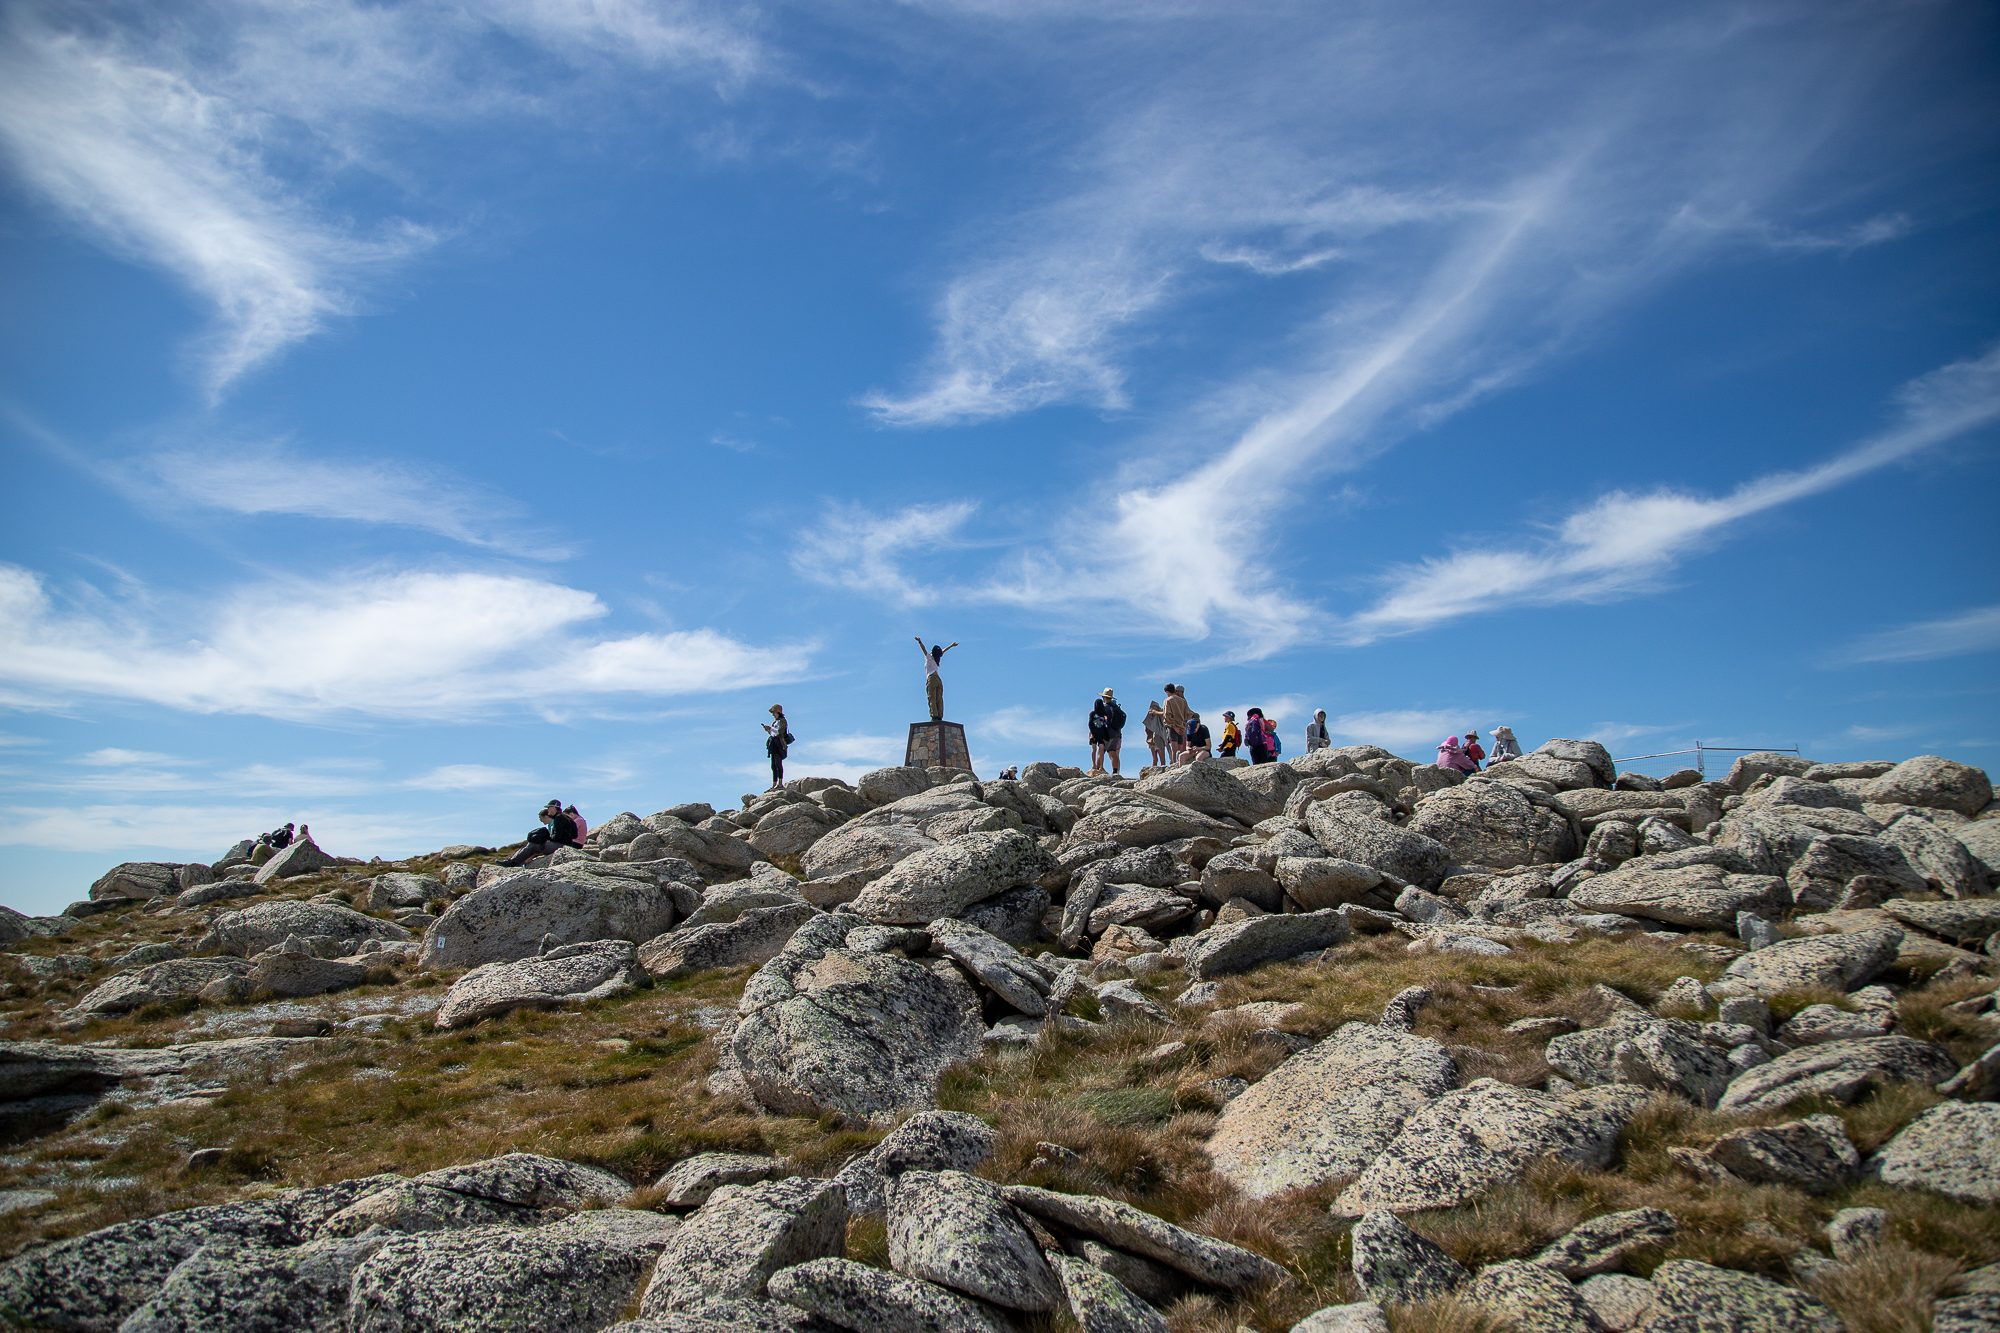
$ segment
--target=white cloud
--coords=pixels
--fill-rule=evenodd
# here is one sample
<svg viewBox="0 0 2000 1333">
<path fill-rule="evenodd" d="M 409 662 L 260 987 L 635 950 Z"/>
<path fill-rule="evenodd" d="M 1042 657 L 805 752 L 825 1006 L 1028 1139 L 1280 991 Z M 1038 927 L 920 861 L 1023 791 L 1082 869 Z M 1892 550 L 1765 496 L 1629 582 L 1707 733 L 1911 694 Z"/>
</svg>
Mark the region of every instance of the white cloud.
<svg viewBox="0 0 2000 1333">
<path fill-rule="evenodd" d="M 432 791 L 522 790 L 533 786 L 538 779 L 528 771 L 475 764 L 457 764 L 438 767 L 405 781 L 402 785 L 414 789 Z"/>
<path fill-rule="evenodd" d="M 1020 744 L 1059 745 L 1073 746 L 1088 743 L 1087 717 L 1089 705 L 1081 703 L 1071 715 L 1024 705 L 1009 706 L 988 715 L 974 724 L 975 743 L 985 743 L 984 737 L 989 735 Z"/>
<path fill-rule="evenodd" d="M 249 515 L 284 514 L 401 526 L 428 531 L 465 543 L 543 559 L 561 559 L 570 553 L 541 539 L 523 506 L 506 496 L 437 469 L 380 459 L 335 460 L 311 458 L 281 444 L 256 447 L 169 450 L 137 461 L 130 470 L 145 474 L 147 485 L 137 485 L 123 472 L 112 473 L 127 491 L 144 500 L 158 499 L 161 487 L 177 502 Z"/>
<path fill-rule="evenodd" d="M 943 595 L 939 590 L 907 575 L 899 563 L 900 556 L 934 550 L 949 544 L 978 507 L 969 501 L 934 505 L 914 505 L 888 515 L 875 515 L 857 505 L 832 505 L 820 525 L 805 532 L 791 561 L 796 572 L 813 581 L 869 594 L 904 607 L 931 605 Z"/>
<path fill-rule="evenodd" d="M 238 840 L 300 818 L 300 810 L 287 805 L 232 802 L 194 805 L 160 805 L 12 806 L 0 811 L 0 845 L 109 853 L 164 852 L 189 860 L 214 860 Z M 463 819 L 451 816 L 409 817 L 391 808 L 379 814 L 329 810 L 307 816 L 316 842 L 334 855 L 410 855 L 464 839 Z M 85 885 L 78 885 L 76 896 L 82 898 Z"/>
<path fill-rule="evenodd" d="M 710 629 L 593 638 L 582 628 L 608 611 L 588 592 L 518 575 L 424 572 L 352 575 L 245 587 L 215 598 L 213 608 L 179 619 L 124 610 L 58 606 L 31 571 L 0 564 L 0 620 L 11 646 L 0 662 L 0 700 L 34 708 L 85 695 L 136 700 L 197 712 L 239 712 L 299 719 L 345 714 L 458 719 L 510 706 L 577 707 L 620 695 L 666 695 L 729 690 L 795 678 L 806 672 L 810 647 L 756 648 Z"/>
<path fill-rule="evenodd" d="M 1900 393 L 1900 419 L 1882 432 L 1814 467 L 1755 478 L 1716 499 L 1666 488 L 1643 494 L 1612 492 L 1568 516 L 1551 540 L 1535 546 L 1465 551 L 1402 568 L 1387 577 L 1388 591 L 1371 607 L 1347 620 L 1341 632 L 1349 642 L 1363 643 L 1514 605 L 1611 600 L 1653 587 L 1683 559 L 1719 539 L 1730 527 L 1767 510 L 1816 495 L 2000 419 L 2000 351 L 2000 347 L 1976 359 L 1952 364 L 1913 381 Z M 1932 633 L 1927 642 L 1977 642 L 1982 631 L 1976 614 L 1967 624 Z"/>
<path fill-rule="evenodd" d="M 70 762 L 95 767 L 116 767 L 174 765 L 185 765 L 191 761 L 160 753 L 130 750 L 111 747 L 107 747 L 88 753 Z"/>
<path fill-rule="evenodd" d="M 1637 748 L 1630 743 L 1647 736 L 1656 736 L 1665 732 L 1684 729 L 1683 724 L 1669 724 L 1663 725 L 1605 722 L 1576 733 L 1574 739 L 1595 740 L 1615 753 L 1621 748 Z"/>
<path fill-rule="evenodd" d="M 2000 605 L 1971 609 L 1958 615 L 1906 625 L 1866 636 L 1838 655 L 1837 660 L 1849 662 L 1897 662 L 1920 661 L 1986 652 L 2000 647 Z"/>
<path fill-rule="evenodd" d="M 1846 739 L 1868 742 L 1896 739 L 1914 734 L 1922 730 L 1921 726 L 1910 724 L 1883 726 L 1869 726 L 1856 724 L 1848 727 L 1843 734 Z"/>
<path fill-rule="evenodd" d="M 1329 734 L 1355 744 L 1374 744 L 1397 753 L 1405 753 L 1429 763 L 1431 751 L 1451 735 L 1462 735 L 1467 726 L 1477 727 L 1484 734 L 1490 732 L 1490 725 L 1480 719 L 1506 717 L 1486 708 L 1425 710 L 1406 709 L 1351 713 L 1328 719 Z"/>
</svg>

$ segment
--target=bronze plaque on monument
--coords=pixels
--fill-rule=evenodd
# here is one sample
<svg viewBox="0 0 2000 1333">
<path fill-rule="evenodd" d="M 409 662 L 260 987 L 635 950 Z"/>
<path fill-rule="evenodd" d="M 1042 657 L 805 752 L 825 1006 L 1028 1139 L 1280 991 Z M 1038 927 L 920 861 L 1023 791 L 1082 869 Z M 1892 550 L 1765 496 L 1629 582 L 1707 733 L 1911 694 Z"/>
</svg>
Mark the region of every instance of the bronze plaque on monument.
<svg viewBox="0 0 2000 1333">
<path fill-rule="evenodd" d="M 970 772 L 972 768 L 968 745 L 962 724 L 946 721 L 910 723 L 905 765 L 917 767 L 942 767 Z"/>
</svg>

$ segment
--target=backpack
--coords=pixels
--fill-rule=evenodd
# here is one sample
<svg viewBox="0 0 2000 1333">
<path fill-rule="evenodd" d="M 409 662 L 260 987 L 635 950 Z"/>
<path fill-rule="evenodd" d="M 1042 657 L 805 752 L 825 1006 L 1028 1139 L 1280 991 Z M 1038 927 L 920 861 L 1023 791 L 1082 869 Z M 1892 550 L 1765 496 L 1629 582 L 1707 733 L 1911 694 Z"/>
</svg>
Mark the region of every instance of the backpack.
<svg viewBox="0 0 2000 1333">
<path fill-rule="evenodd" d="M 1125 712 L 1115 701 L 1111 706 L 1108 719 L 1109 726 L 1112 731 L 1122 731 L 1127 720 Z"/>
<path fill-rule="evenodd" d="M 1271 753 L 1274 757 L 1282 753 L 1282 742 L 1276 731 L 1267 725 L 1265 732 Z"/>
</svg>

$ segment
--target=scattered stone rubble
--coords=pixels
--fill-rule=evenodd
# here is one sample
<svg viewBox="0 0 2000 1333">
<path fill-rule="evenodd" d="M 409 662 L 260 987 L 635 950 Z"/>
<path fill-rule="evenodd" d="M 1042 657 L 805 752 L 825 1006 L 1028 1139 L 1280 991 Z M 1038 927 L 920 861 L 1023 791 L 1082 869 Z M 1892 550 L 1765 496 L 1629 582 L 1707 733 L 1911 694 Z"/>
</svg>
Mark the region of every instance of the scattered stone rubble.
<svg viewBox="0 0 2000 1333">
<path fill-rule="evenodd" d="M 888 768 L 849 783 L 801 778 L 722 812 L 702 803 L 605 820 L 576 848 L 514 870 L 456 860 L 435 877 L 391 868 L 364 878 L 305 839 L 257 865 L 241 845 L 213 865 L 121 864 L 55 918 L 0 911 L 0 944 L 61 937 L 99 910 L 201 913 L 191 949 L 152 945 L 117 958 L 21 955 L 34 978 L 88 977 L 73 1024 L 159 1005 L 318 994 L 432 971 L 451 975 L 436 1027 L 601 1000 L 720 968 L 750 968 L 709 1087 L 767 1112 L 899 1128 L 827 1178 L 767 1157 L 701 1153 L 674 1166 L 642 1209 L 626 1206 L 634 1183 L 578 1164 L 519 1154 L 413 1178 L 379 1176 L 147 1218 L 29 1250 L 0 1266 L 0 1312 L 29 1326 L 82 1330 L 309 1329 L 994 1330 L 1065 1309 L 1084 1330 L 1164 1330 L 1160 1308 L 1189 1291 L 1248 1295 L 1291 1279 L 1271 1259 L 1116 1200 L 985 1179 L 995 1134 L 975 1117 L 934 1109 L 950 1066 L 1063 1026 L 1168 1018 L 1137 981 L 1175 972 L 1182 1012 L 1213 1005 L 1217 979 L 1319 954 L 1360 934 L 1405 936 L 1409 951 L 1503 955 L 1599 937 L 1719 932 L 1733 939 L 1717 982 L 1684 978 L 1650 1011 L 1605 988 L 1602 1015 L 1524 1019 L 1514 1030 L 1546 1039 L 1547 1085 L 1525 1088 L 1478 1076 L 1478 1054 L 1418 1034 L 1428 990 L 1399 994 L 1378 1022 L 1349 1022 L 1317 1042 L 1281 1031 L 1286 1005 L 1247 1005 L 1211 1020 L 1267 1032 L 1294 1052 L 1260 1080 L 1228 1089 L 1208 1147 L 1216 1172 L 1247 1198 L 1339 1185 L 1331 1212 L 1353 1219 L 1353 1274 L 1367 1301 L 1319 1310 L 1293 1331 L 1386 1330 L 1381 1306 L 1455 1295 L 1538 1330 L 1835 1329 L 1829 1310 L 1798 1287 L 1685 1259 L 1622 1271 L 1672 1242 L 1678 1221 L 1658 1208 L 1596 1216 L 1534 1255 L 1467 1270 L 1402 1219 L 1477 1201 L 1546 1161 L 1610 1168 L 1627 1122 L 1655 1097 L 1760 1118 L 1674 1159 L 1701 1182 L 1775 1184 L 1826 1195 L 1861 1179 L 2000 1205 L 2000 1050 L 1969 1066 L 1900 1028 L 1893 974 L 1991 975 L 2000 940 L 2000 812 L 1985 773 L 1935 756 L 1851 765 L 1749 753 L 1721 780 L 1620 774 L 1601 745 L 1556 739 L 1527 757 L 1469 777 L 1357 745 L 1254 768 L 1225 759 L 1116 779 L 1040 762 L 996 782 L 945 769 Z M 88 1043 L 0 1043 L 0 1126 L 69 1116 L 118 1083 L 256 1065 L 324 1040 L 302 1035 L 131 1049 Z M 1893 1081 L 1939 1089 L 1946 1098 L 1864 1155 L 1833 1115 L 1769 1116 L 1808 1096 L 1846 1103 Z M 1881 1218 L 1850 1208 L 1828 1231 L 1837 1265 L 1880 1241 Z M 346 873 L 352 892 L 228 905 L 329 869 Z M 877 1215 L 887 1227 L 887 1269 L 849 1257 L 848 1220 Z M 1772 1005 L 1805 990 L 1826 997 L 1773 1023 Z"/>
</svg>

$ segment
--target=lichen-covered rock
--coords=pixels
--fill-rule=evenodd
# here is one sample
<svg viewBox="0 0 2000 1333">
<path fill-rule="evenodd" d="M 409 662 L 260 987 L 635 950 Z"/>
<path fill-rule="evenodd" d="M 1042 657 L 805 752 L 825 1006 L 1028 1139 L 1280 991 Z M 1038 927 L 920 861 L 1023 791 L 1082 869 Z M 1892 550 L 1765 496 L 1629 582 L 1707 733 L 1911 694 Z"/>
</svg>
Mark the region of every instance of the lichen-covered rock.
<svg viewBox="0 0 2000 1333">
<path fill-rule="evenodd" d="M 567 867 L 557 870 L 514 870 L 457 900 L 426 931 L 418 962 L 422 967 L 440 969 L 469 967 L 490 962 L 509 962 L 538 955 L 544 939 L 552 935 L 559 946 L 613 938 L 641 944 L 669 930 L 675 918 L 674 893 L 656 883 L 610 875 L 568 871 Z"/>
<path fill-rule="evenodd" d="M 873 1148 L 844 1167 L 834 1178 L 846 1191 L 850 1213 L 856 1217 L 884 1213 L 887 1205 L 885 1185 L 907 1170 L 970 1172 L 991 1157 L 998 1144 L 998 1132 L 977 1117 L 964 1112 L 924 1111 L 910 1117 Z"/>
<path fill-rule="evenodd" d="M 891 1267 L 905 1275 L 933 1282 L 1004 1307 L 1034 1313 L 1052 1311 L 1061 1300 L 1061 1286 L 1029 1234 L 994 1183 L 957 1171 L 906 1170 L 898 1176 L 888 1207 L 888 1246 Z"/>
<path fill-rule="evenodd" d="M 1879 804 L 1897 804 L 1951 810 L 1967 816 L 1976 815 L 1992 801 L 1992 785 L 1983 770 L 1937 756 L 1918 756 L 1898 764 L 1888 772 L 1869 781 L 1863 793 L 1864 801 Z"/>
<path fill-rule="evenodd" d="M 1452 859 L 1444 844 L 1423 834 L 1376 819 L 1355 817 L 1329 801 L 1310 806 L 1306 816 L 1312 836 L 1330 855 L 1369 866 L 1406 884 L 1418 884 L 1434 879 Z"/>
<path fill-rule="evenodd" d="M 1391 1333 L 1384 1310 L 1373 1302 L 1364 1302 L 1325 1307 L 1312 1313 L 1292 1327 L 1289 1333 Z"/>
<path fill-rule="evenodd" d="M 843 1253 L 848 1215 L 843 1188 L 833 1182 L 808 1176 L 755 1184 L 723 1186 L 682 1223 L 661 1254 L 641 1301 L 641 1313 L 652 1318 L 708 1298 L 742 1299 L 762 1297 L 773 1274 L 797 1264 Z"/>
<path fill-rule="evenodd" d="M 1840 1333 L 1841 1323 L 1825 1305 L 1801 1292 L 1754 1275 L 1716 1267 L 1694 1260 L 1673 1260 L 1661 1265 L 1652 1275 L 1654 1302 L 1643 1326 L 1647 1333 Z"/>
<path fill-rule="evenodd" d="M 1073 1317 L 1084 1333 L 1168 1333 L 1168 1325 L 1157 1312 L 1109 1273 L 1082 1260 L 1059 1253 L 1049 1258 Z"/>
<path fill-rule="evenodd" d="M 1847 1136 L 1843 1122 L 1830 1115 L 1814 1115 L 1797 1122 L 1727 1132 L 1708 1149 L 1708 1156 L 1739 1178 L 1754 1183 L 1785 1184 L 1812 1194 L 1828 1194 L 1848 1184 L 1860 1170 L 1860 1157 Z"/>
<path fill-rule="evenodd" d="M 1789 905 L 1789 893 L 1783 881 L 1771 876 L 1733 874 L 1716 865 L 1694 865 L 1661 871 L 1630 862 L 1616 871 L 1590 879 L 1572 889 L 1567 899 L 1578 911 L 1611 913 L 1645 918 L 1696 929 L 1733 930 L 1740 911 L 1768 915 Z"/>
<path fill-rule="evenodd" d="M 996 832 L 968 834 L 948 844 L 901 859 L 881 877 L 871 882 L 852 903 L 854 912 L 882 923 L 923 924 L 940 917 L 956 916 L 970 905 L 1022 885 L 1033 885 L 1054 867 L 1054 858 L 1030 837 L 1015 828 Z"/>
<path fill-rule="evenodd" d="M 1578 1292 L 1607 1333 L 1622 1333 L 1642 1326 L 1654 1303 L 1655 1293 L 1650 1281 L 1622 1274 L 1599 1274 L 1579 1283 Z"/>
<path fill-rule="evenodd" d="M 1064 1194 L 1029 1186 L 1005 1186 L 1001 1193 L 1010 1204 L 1058 1226 L 1092 1235 L 1110 1245 L 1161 1262 L 1209 1286 L 1241 1291 L 1281 1279 L 1284 1271 L 1270 1260 L 1237 1246 L 1181 1228 L 1129 1204 L 1097 1196 Z"/>
<path fill-rule="evenodd" d="M 1330 909 L 1361 901 L 1383 883 L 1382 873 L 1372 867 L 1335 857 L 1286 857 L 1275 860 L 1273 875 L 1279 886 L 1307 912 Z M 1274 910 L 1280 905 L 1275 896 L 1268 902 L 1252 897 L 1267 910 Z M 1204 871 L 1204 887 L 1208 884 L 1207 871 L 1216 865 L 1213 859 Z"/>
<path fill-rule="evenodd" d="M 1601 1215 L 1583 1222 L 1536 1254 L 1532 1262 L 1555 1270 L 1574 1280 L 1614 1270 L 1635 1250 L 1665 1245 L 1677 1233 L 1679 1222 L 1670 1214 L 1657 1208 L 1642 1208 Z"/>
<path fill-rule="evenodd" d="M 1376 1209 L 1399 1210 L 1453 1207 L 1472 1202 L 1496 1186 L 1516 1180 L 1533 1164 L 1547 1156 L 1589 1169 L 1599 1169 L 1613 1161 L 1622 1127 L 1650 1093 L 1627 1084 L 1553 1095 L 1480 1079 L 1431 1103 L 1411 1116 L 1391 1144 L 1332 1205 L 1336 1215 L 1356 1216 Z"/>
<path fill-rule="evenodd" d="M 93 901 L 112 899 L 146 899 L 177 894 L 181 888 L 178 882 L 179 865 L 172 863 L 139 862 L 118 864 L 91 885 L 87 898 Z"/>
<path fill-rule="evenodd" d="M 785 1160 L 774 1157 L 739 1153 L 708 1152 L 696 1154 L 677 1163 L 658 1181 L 656 1187 L 662 1190 L 661 1204 L 674 1207 L 697 1207 L 707 1201 L 721 1186 L 751 1184 L 783 1177 L 787 1169 Z"/>
<path fill-rule="evenodd" d="M 970 905 L 960 914 L 960 918 L 1015 948 L 1025 947 L 1041 935 L 1043 922 L 1051 904 L 1050 892 L 1038 886 L 1023 886 Z"/>
<path fill-rule="evenodd" d="M 1948 1103 L 1932 1107 L 1888 1141 L 1868 1162 L 1868 1173 L 1885 1183 L 1928 1190 L 1973 1203 L 2000 1204 L 2000 1103 Z"/>
<path fill-rule="evenodd" d="M 1981 940 L 2000 932 L 2000 896 L 1949 901 L 1917 901 L 1893 899 L 1883 902 L 1880 909 L 1897 920 L 1944 938 L 1963 942 Z M 1981 822 L 2000 829 L 2000 819 Z"/>
<path fill-rule="evenodd" d="M 203 1247 L 175 1268 L 160 1291 L 123 1321 L 120 1333 L 344 1333 L 347 1296 L 354 1272 L 387 1238 L 328 1239 L 285 1250 L 223 1244 Z"/>
<path fill-rule="evenodd" d="M 435 1026 L 442 1029 L 463 1026 L 521 1008 L 549 1008 L 616 996 L 647 984 L 647 972 L 637 964 L 635 947 L 626 940 L 601 940 L 555 948 L 545 955 L 509 963 L 491 963 L 471 970 L 454 983 L 437 1012 Z"/>
<path fill-rule="evenodd" d="M 1365 1213 L 1351 1230 L 1352 1266 L 1356 1281 L 1371 1300 L 1384 1303 L 1417 1303 L 1448 1295 L 1466 1281 L 1470 1274 L 1438 1245 L 1408 1228 L 1394 1213 L 1385 1210 Z"/>
<path fill-rule="evenodd" d="M 531 1227 L 542 1220 L 535 1210 L 413 1181 L 401 1181 L 361 1198 L 328 1219 L 321 1231 L 328 1237 L 353 1238 L 374 1230 L 407 1233 L 462 1230 L 500 1226 Z"/>
<path fill-rule="evenodd" d="M 277 853 L 257 869 L 253 879 L 256 884 L 265 885 L 281 879 L 300 877 L 337 866 L 336 859 L 326 854 L 309 838 L 301 837 Z"/>
<path fill-rule="evenodd" d="M 950 1064 L 977 1056 L 984 1031 L 977 995 L 954 971 L 944 974 L 895 955 L 855 953 L 827 946 L 842 923 L 825 917 L 809 924 L 746 985 L 732 1047 L 749 1089 L 765 1106 L 785 1113 L 815 1115 L 831 1111 L 865 1120 L 890 1120 L 897 1112 L 934 1106 L 938 1078 Z"/>
<path fill-rule="evenodd" d="M 1534 802 L 1521 788 L 1498 782 L 1472 782 L 1439 791 L 1421 801 L 1407 828 L 1442 844 L 1454 862 L 1501 869 L 1571 860 L 1576 850 L 1570 823 L 1561 813 Z"/>
<path fill-rule="evenodd" d="M 359 986 L 367 981 L 370 970 L 367 964 L 341 959 L 323 959 L 300 950 L 281 949 L 260 954 L 245 978 L 252 993 L 263 991 L 290 997 L 314 996 Z"/>
<path fill-rule="evenodd" d="M 1283 810 L 1283 799 L 1255 789 L 1232 775 L 1232 771 L 1210 762 L 1197 762 L 1192 764 L 1172 766 L 1141 779 L 1135 786 L 1136 791 L 1168 800 L 1213 818 L 1234 818 L 1248 827 Z"/>
<path fill-rule="evenodd" d="M 250 957 L 283 942 L 289 936 L 341 939 L 401 941 L 413 938 L 409 930 L 336 903 L 284 900 L 257 904 L 220 915 L 195 947 L 199 951 L 217 951 L 241 957 Z"/>
<path fill-rule="evenodd" d="M 1502 1313 L 1519 1333 L 1600 1333 L 1599 1323 L 1592 1309 L 1573 1285 L 1554 1270 L 1529 1261 L 1515 1260 L 1486 1265 L 1458 1291 L 1461 1300 Z"/>
<path fill-rule="evenodd" d="M 1011 1333 L 1009 1322 L 998 1312 L 973 1299 L 934 1284 L 832 1256 L 786 1268 L 770 1279 L 770 1295 L 853 1333 Z"/>
<path fill-rule="evenodd" d="M 1893 822 L 1882 836 L 1882 841 L 1898 850 L 1929 886 L 1951 898 L 1970 897 L 1984 890 L 1986 878 L 1985 871 L 1973 858 L 1967 847 L 1946 828 L 1940 827 L 1928 819 L 1910 815 Z"/>
<path fill-rule="evenodd" d="M 1788 991 L 1822 987 L 1845 991 L 1867 984 L 1894 962 L 1905 935 L 1898 927 L 1886 926 L 1868 930 L 1793 938 L 1741 955 L 1726 967 L 1721 981 L 1765 997 Z"/>
<path fill-rule="evenodd" d="M 1359 1174 L 1387 1146 L 1411 1114 L 1454 1087 L 1457 1069 L 1440 1042 L 1355 1021 L 1289 1059 L 1225 1107 L 1207 1148 L 1217 1171 L 1254 1199 Z"/>
<path fill-rule="evenodd" d="M 1714 1106 L 1737 1071 L 1725 1053 L 1707 1044 L 1698 1026 L 1681 1020 L 1664 1020 L 1636 1027 L 1611 1050 L 1614 1081 L 1672 1092 L 1708 1109 Z"/>
<path fill-rule="evenodd" d="M 1855 1101 L 1866 1089 L 1893 1081 L 1917 1082 L 1931 1087 L 1958 1072 L 1956 1063 L 1944 1048 L 1905 1036 L 1891 1036 L 1832 1042 L 1789 1052 L 1737 1075 L 1716 1106 L 1722 1112 L 1748 1112 L 1776 1110 L 1804 1097 L 1823 1096 L 1846 1104 Z"/>
<path fill-rule="evenodd" d="M 680 928 L 647 940 L 636 955 L 648 974 L 659 981 L 676 980 L 716 968 L 761 965 L 776 957 L 799 928 L 820 913 L 812 904 L 800 901 L 782 905 L 748 909 L 730 921 Z"/>
<path fill-rule="evenodd" d="M 451 1330 L 533 1328 L 551 1333 L 592 1333 L 617 1319 L 638 1281 L 676 1231 L 676 1220 L 656 1213 L 605 1209 L 583 1212 L 537 1229 L 483 1228 L 392 1237 L 363 1262 L 354 1275 L 346 1310 L 349 1333 L 416 1333 Z"/>
<path fill-rule="evenodd" d="M 1345 942 L 1352 934 L 1345 918 L 1334 908 L 1311 912 L 1268 915 L 1210 929 L 1195 937 L 1182 954 L 1188 970 L 1197 981 L 1248 971 L 1265 963 L 1281 961 Z"/>
<path fill-rule="evenodd" d="M 109 977 L 76 1002 L 75 1011 L 80 1014 L 122 1014 L 147 1005 L 171 1002 L 196 995 L 217 978 L 245 976 L 253 966 L 242 958 L 224 957 L 172 959 L 144 966 Z"/>
</svg>

